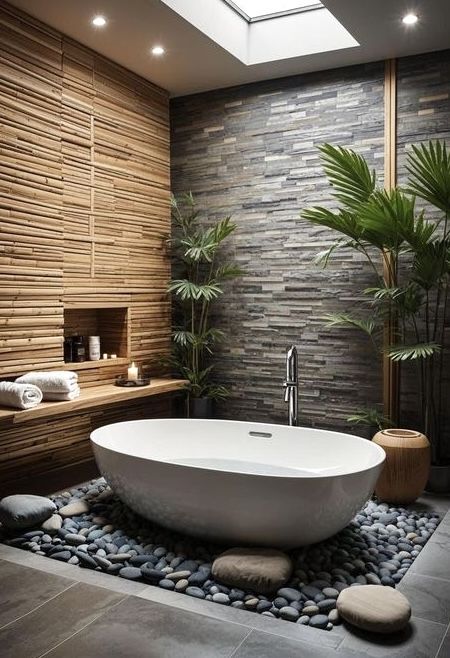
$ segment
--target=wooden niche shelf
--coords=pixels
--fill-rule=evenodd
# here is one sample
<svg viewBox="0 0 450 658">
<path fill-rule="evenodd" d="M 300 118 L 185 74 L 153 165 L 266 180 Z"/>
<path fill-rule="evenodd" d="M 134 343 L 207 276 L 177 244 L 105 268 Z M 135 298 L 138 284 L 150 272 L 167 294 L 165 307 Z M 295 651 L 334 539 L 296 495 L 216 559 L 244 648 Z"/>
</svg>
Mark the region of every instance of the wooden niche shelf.
<svg viewBox="0 0 450 658">
<path fill-rule="evenodd" d="M 65 367 L 75 370 L 81 370 L 96 367 L 107 367 L 113 365 L 122 365 L 128 362 L 130 357 L 130 311 L 129 307 L 113 305 L 101 305 L 93 307 L 89 307 L 82 305 L 66 305 L 64 309 L 64 337 L 70 337 L 76 335 L 85 337 L 86 355 L 88 360 L 88 336 L 100 336 L 100 353 L 115 354 L 118 358 L 96 361 L 87 361 L 80 363 L 67 363 Z"/>
</svg>

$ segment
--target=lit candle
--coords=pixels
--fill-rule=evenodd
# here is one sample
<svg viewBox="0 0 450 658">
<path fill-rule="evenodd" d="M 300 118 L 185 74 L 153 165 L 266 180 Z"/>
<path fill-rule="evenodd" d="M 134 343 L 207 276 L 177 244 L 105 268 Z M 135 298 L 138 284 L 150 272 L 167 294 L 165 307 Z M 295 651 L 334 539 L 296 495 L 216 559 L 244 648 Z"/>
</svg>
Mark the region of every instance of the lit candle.
<svg viewBox="0 0 450 658">
<path fill-rule="evenodd" d="M 108 355 L 107 353 L 103 353 L 103 360 L 107 360 L 108 359 Z"/>
<path fill-rule="evenodd" d="M 138 367 L 136 367 L 134 362 L 132 362 L 128 369 L 128 380 L 132 381 L 136 381 L 138 378 Z"/>
<path fill-rule="evenodd" d="M 111 359 L 116 359 L 117 357 L 117 355 L 115 354 L 111 354 L 111 358 L 110 356 Z"/>
</svg>

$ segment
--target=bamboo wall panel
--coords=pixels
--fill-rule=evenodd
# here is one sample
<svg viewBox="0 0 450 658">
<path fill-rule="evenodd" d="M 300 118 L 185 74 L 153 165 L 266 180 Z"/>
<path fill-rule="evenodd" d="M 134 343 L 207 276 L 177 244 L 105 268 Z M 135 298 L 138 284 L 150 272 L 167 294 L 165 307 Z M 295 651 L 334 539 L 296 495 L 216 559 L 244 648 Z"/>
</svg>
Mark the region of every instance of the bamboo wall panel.
<svg viewBox="0 0 450 658">
<path fill-rule="evenodd" d="M 63 364 L 63 334 L 68 335 L 70 327 L 64 327 L 64 306 L 120 306 L 130 309 L 125 326 L 115 328 L 118 335 L 129 329 L 126 342 L 131 358 L 149 367 L 157 355 L 168 350 L 170 342 L 170 309 L 165 291 L 170 273 L 170 263 L 165 244 L 170 231 L 168 98 L 166 92 L 40 23 L 0 0 L 0 107 L 2 118 L 0 133 L 0 285 L 0 377 L 11 377 L 31 368 L 54 368 Z M 110 381 L 123 370 L 123 365 L 80 373 L 81 384 L 97 379 Z"/>
<path fill-rule="evenodd" d="M 114 382 L 115 376 L 125 372 L 127 356 L 154 372 L 155 356 L 168 350 L 170 343 L 170 307 L 165 290 L 170 272 L 169 256 L 165 246 L 170 227 L 169 178 L 169 122 L 167 93 L 44 25 L 0 0 L 0 378 L 11 378 L 31 369 L 63 368 L 63 337 L 81 329 L 88 334 L 105 333 L 102 351 L 118 353 L 123 358 L 77 369 L 82 388 Z M 151 400 L 30 422 L 0 426 L 0 477 L 3 482 L 92 458 L 88 437 L 93 427 L 115 420 L 168 413 L 168 402 Z"/>
<path fill-rule="evenodd" d="M 0 12 L 0 114 L 2 119 L 0 133 L 0 360 L 1 374 L 18 374 L 31 367 L 53 367 L 61 362 L 63 326 L 63 160 L 61 150 L 61 127 L 62 51 L 61 36 L 31 20 L 25 28 L 17 13 Z"/>
</svg>

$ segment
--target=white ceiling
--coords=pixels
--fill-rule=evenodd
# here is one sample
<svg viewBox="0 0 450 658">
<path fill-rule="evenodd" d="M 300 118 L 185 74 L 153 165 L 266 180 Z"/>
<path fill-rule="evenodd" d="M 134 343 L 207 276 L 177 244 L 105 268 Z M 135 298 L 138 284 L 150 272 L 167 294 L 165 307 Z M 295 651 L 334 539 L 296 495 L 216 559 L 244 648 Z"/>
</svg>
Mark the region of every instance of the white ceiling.
<svg viewBox="0 0 450 658">
<path fill-rule="evenodd" d="M 359 46 L 248 65 L 167 6 L 163 0 L 8 0 L 13 4 L 64 33 L 166 89 L 175 96 L 256 81 L 377 60 L 439 50 L 450 47 L 448 28 L 450 24 L 450 0 L 322 0 L 323 4 L 358 42 Z M 408 28 L 402 24 L 401 17 L 411 9 L 421 16 L 418 25 Z M 104 14 L 109 21 L 104 29 L 94 29 L 89 22 L 95 14 Z M 163 45 L 168 52 L 158 59 L 150 54 L 150 48 L 157 43 Z M 200 0 L 183 0 L 187 7 Z M 209 0 L 212 11 L 214 0 Z M 269 37 L 267 45 L 273 47 Z"/>
</svg>

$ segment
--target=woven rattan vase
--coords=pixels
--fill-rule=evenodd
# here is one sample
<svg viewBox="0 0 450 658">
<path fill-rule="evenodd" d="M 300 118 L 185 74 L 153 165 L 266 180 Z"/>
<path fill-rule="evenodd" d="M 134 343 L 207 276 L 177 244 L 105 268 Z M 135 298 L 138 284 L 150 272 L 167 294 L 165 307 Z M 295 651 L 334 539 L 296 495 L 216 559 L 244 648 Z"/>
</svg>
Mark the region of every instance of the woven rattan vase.
<svg viewBox="0 0 450 658">
<path fill-rule="evenodd" d="M 380 500 L 397 504 L 409 504 L 416 500 L 422 493 L 428 478 L 430 467 L 430 444 L 426 436 L 416 431 L 404 429 L 388 429 L 379 432 L 374 436 L 373 441 L 382 447 L 386 453 L 386 461 L 382 472 L 378 480 L 375 490 L 376 495 Z"/>
</svg>

